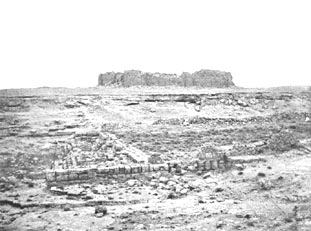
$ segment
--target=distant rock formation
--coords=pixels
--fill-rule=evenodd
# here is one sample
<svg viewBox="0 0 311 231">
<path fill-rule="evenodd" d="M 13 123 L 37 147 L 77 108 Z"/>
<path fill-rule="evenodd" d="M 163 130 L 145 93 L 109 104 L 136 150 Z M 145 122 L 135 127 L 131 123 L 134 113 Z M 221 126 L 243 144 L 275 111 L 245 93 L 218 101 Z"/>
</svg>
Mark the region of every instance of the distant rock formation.
<svg viewBox="0 0 311 231">
<path fill-rule="evenodd" d="M 189 87 L 216 88 L 226 88 L 235 86 L 232 80 L 232 76 L 230 72 L 226 72 L 214 70 L 203 70 L 205 69 L 192 73 L 184 72 L 179 76 L 175 74 L 156 73 L 152 73 L 144 72 L 137 70 L 128 70 L 123 73 L 117 72 L 108 72 L 104 74 L 100 74 L 98 80 L 98 86 L 118 86 L 122 87 L 139 86 L 174 86 Z"/>
</svg>

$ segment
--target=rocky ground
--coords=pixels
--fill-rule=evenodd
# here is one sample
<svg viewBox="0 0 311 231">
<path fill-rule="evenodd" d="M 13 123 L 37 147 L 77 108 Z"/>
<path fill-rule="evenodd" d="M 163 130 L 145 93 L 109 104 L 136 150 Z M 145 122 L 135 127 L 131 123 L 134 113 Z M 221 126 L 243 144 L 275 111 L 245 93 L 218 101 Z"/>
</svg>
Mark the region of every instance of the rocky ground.
<svg viewBox="0 0 311 231">
<path fill-rule="evenodd" d="M 125 88 L 60 89 L 40 88 L 20 90 L 0 90 L 0 230 L 310 230 L 311 222 L 311 88 L 245 89 Z M 123 181 L 113 180 L 109 182 L 87 182 L 79 184 L 48 186 L 45 180 L 45 170 L 50 168 L 66 152 L 64 144 L 74 136 L 86 131 L 98 131 L 113 134 L 117 139 L 142 151 L 153 161 L 168 162 L 177 161 L 181 169 L 171 172 L 159 171 Z M 75 139 L 74 150 L 83 150 L 85 156 L 109 166 L 116 164 L 132 164 L 125 156 L 107 155 L 108 149 L 99 149 L 98 153 L 104 155 L 91 156 L 97 144 L 91 140 Z M 230 168 L 208 171 L 195 168 L 196 161 L 224 155 L 228 156 L 234 163 Z"/>
</svg>

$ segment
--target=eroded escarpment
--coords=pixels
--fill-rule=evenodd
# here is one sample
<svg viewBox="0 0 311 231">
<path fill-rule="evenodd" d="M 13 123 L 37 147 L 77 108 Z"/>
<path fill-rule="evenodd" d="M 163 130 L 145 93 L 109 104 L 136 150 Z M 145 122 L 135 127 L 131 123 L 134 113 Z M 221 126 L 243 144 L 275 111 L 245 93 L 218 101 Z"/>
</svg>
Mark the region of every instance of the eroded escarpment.
<svg viewBox="0 0 311 231">
<path fill-rule="evenodd" d="M 184 72 L 180 75 L 175 74 L 157 73 L 159 72 L 154 73 L 144 72 L 136 70 L 131 70 L 122 72 L 108 72 L 104 74 L 100 74 L 98 78 L 98 86 L 104 86 L 115 85 L 124 87 L 137 86 L 179 86 L 183 87 L 222 88 L 234 87 L 235 86 L 232 80 L 232 76 L 230 72 L 227 72 L 215 70 L 209 70 L 203 69 L 192 73 Z"/>
</svg>

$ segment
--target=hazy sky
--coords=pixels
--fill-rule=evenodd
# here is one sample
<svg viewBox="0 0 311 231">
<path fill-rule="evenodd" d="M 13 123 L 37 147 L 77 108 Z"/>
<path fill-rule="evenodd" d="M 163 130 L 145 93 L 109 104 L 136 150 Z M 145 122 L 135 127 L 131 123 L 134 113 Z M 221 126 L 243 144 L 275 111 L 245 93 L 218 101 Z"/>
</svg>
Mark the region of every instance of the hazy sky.
<svg viewBox="0 0 311 231">
<path fill-rule="evenodd" d="M 111 0 L 107 1 L 83 0 L 36 0 L 1 0 L 0 5 L 0 88 L 12 88 L 50 86 L 83 87 L 96 86 L 98 74 L 110 71 L 121 71 L 135 69 L 151 72 L 180 73 L 184 71 L 193 72 L 202 69 L 211 69 L 231 71 L 235 84 L 246 87 L 262 87 L 288 85 L 311 85 L 311 0 L 294 0 L 290 1 L 282 0 L 217 0 L 212 1 L 206 0 Z"/>
</svg>

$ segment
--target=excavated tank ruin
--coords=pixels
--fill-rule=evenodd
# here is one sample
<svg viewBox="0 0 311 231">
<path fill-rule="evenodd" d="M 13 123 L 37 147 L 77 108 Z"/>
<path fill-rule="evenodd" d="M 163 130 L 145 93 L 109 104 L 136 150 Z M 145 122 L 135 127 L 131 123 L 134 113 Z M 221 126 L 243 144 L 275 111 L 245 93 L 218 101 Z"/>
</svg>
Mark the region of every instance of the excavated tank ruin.
<svg viewBox="0 0 311 231">
<path fill-rule="evenodd" d="M 153 157 L 146 154 L 142 151 L 129 144 L 122 143 L 114 134 L 106 132 L 94 132 L 89 132 L 79 133 L 74 135 L 66 141 L 57 142 L 55 156 L 50 168 L 46 172 L 46 180 L 48 186 L 84 183 L 98 181 L 108 184 L 113 180 L 117 180 L 119 182 L 123 182 L 130 179 L 135 179 L 138 175 L 161 171 L 174 172 L 181 167 L 177 161 L 164 162 L 158 159 L 155 161 Z M 231 166 L 231 162 L 224 157 L 214 157 L 216 158 L 205 159 L 200 161 L 196 159 L 195 166 L 195 170 L 209 171 L 223 169 L 227 169 Z"/>
</svg>

